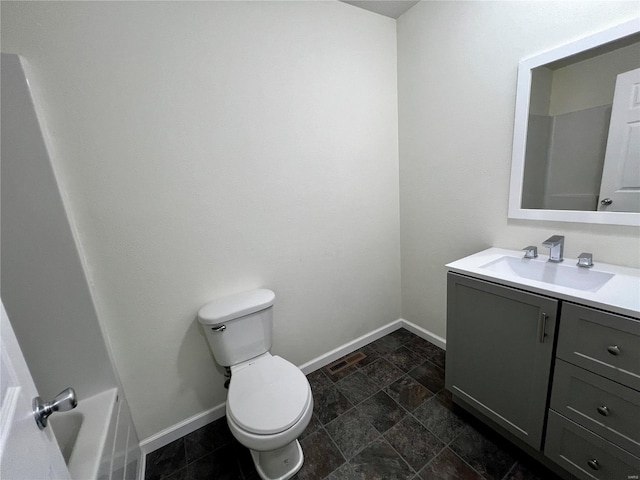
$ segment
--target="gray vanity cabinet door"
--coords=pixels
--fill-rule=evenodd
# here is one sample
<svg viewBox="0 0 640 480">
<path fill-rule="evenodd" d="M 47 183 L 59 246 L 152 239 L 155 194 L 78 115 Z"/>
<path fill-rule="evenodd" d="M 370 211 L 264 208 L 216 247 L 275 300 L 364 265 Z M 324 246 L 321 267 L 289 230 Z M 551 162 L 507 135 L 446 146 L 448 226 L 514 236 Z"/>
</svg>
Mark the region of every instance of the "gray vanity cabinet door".
<svg viewBox="0 0 640 480">
<path fill-rule="evenodd" d="M 455 274 L 448 273 L 446 387 L 455 396 L 467 403 L 534 448 L 540 451 L 546 407 L 556 321 L 557 300 Z"/>
</svg>

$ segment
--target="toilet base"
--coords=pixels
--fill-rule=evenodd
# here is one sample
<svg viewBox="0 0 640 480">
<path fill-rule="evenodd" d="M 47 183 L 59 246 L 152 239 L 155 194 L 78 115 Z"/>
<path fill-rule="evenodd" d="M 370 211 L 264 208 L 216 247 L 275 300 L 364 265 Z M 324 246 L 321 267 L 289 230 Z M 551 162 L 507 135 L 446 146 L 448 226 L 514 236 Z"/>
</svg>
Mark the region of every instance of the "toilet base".
<svg viewBox="0 0 640 480">
<path fill-rule="evenodd" d="M 302 449 L 297 439 L 292 442 L 278 449 L 264 452 L 250 450 L 251 455 L 258 474 L 262 480 L 287 480 L 294 476 L 302 467 L 304 460 Z"/>
</svg>

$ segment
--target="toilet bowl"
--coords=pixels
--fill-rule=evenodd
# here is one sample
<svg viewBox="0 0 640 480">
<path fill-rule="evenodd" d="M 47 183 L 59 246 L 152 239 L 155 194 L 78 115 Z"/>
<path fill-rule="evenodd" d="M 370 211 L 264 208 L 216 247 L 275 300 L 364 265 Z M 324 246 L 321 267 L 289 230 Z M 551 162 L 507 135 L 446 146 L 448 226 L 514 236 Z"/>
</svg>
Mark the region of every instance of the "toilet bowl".
<svg viewBox="0 0 640 480">
<path fill-rule="evenodd" d="M 297 367 L 280 357 L 267 353 L 252 361 L 232 367 L 232 380 L 229 386 L 229 394 L 226 407 L 227 421 L 231 432 L 238 441 L 250 449 L 257 470 L 261 478 L 283 480 L 291 477 L 301 468 L 304 460 L 302 450 L 297 440 L 309 423 L 313 409 L 313 399 L 307 379 Z"/>
<path fill-rule="evenodd" d="M 238 441 L 249 449 L 259 476 L 264 480 L 287 480 L 294 476 L 302 467 L 304 460 L 302 449 L 297 439 L 309 424 L 313 409 L 313 398 L 309 382 L 300 369 L 286 360 L 269 352 L 271 345 L 272 307 L 275 296 L 272 291 L 262 289 L 226 297 L 210 303 L 201 308 L 198 316 L 205 329 L 210 347 L 219 365 L 230 367 L 231 377 L 226 405 L 227 422 L 231 432 Z"/>
</svg>

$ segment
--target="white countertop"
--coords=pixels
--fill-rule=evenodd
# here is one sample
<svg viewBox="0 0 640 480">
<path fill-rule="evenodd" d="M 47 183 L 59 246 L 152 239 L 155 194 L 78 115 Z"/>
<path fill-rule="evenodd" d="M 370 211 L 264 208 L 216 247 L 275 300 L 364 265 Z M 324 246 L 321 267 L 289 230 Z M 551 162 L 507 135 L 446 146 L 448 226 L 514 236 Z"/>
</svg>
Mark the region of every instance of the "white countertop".
<svg viewBox="0 0 640 480">
<path fill-rule="evenodd" d="M 594 266 L 591 270 L 610 273 L 615 276 L 596 291 L 583 291 L 508 274 L 495 272 L 481 267 L 504 256 L 519 258 L 524 257 L 524 252 L 497 248 L 491 248 L 445 265 L 450 271 L 549 296 L 570 301 L 612 312 L 630 316 L 640 319 L 640 270 L 631 268 L 601 263 L 594 259 Z M 577 259 L 565 258 L 561 265 L 576 266 Z M 547 261 L 549 256 L 539 255 L 535 261 Z"/>
</svg>

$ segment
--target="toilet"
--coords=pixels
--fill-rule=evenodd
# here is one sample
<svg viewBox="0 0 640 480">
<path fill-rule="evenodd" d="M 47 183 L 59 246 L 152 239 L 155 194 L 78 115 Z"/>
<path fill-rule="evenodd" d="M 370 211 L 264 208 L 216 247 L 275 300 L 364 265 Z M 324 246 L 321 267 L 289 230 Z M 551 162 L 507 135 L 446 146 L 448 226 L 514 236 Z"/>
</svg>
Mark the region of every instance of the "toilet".
<svg viewBox="0 0 640 480">
<path fill-rule="evenodd" d="M 306 377 L 298 367 L 276 355 L 271 356 L 274 292 L 267 289 L 258 289 L 217 299 L 203 306 L 198 313 L 198 317 L 205 330 L 208 342 L 217 363 L 225 367 L 230 367 L 231 377 L 226 405 L 227 422 L 230 430 L 236 439 L 249 449 L 259 476 L 264 480 L 287 480 L 300 470 L 305 459 L 298 439 L 309 423 L 314 409 L 311 389 Z"/>
</svg>

